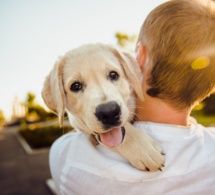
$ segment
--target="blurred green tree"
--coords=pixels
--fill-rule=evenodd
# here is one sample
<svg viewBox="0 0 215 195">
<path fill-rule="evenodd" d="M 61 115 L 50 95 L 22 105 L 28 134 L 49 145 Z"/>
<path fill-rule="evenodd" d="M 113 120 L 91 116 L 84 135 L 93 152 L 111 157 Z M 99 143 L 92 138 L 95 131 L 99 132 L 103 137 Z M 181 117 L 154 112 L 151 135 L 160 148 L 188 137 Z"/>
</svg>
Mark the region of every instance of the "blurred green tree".
<svg viewBox="0 0 215 195">
<path fill-rule="evenodd" d="M 0 110 L 0 126 L 3 126 L 5 124 L 6 120 L 2 110 Z"/>
<path fill-rule="evenodd" d="M 115 36 L 117 40 L 117 45 L 122 48 L 125 49 L 127 49 L 133 52 L 134 52 L 135 46 L 137 39 L 137 35 L 129 35 L 125 33 L 119 32 L 118 31 L 115 35 Z"/>
<path fill-rule="evenodd" d="M 28 92 L 25 101 L 25 105 L 27 109 L 26 114 L 26 119 L 31 120 L 42 120 L 42 121 L 51 119 L 56 118 L 56 115 L 53 113 L 47 111 L 35 101 L 36 99 L 36 95 L 34 93 L 30 92 Z"/>
<path fill-rule="evenodd" d="M 199 114 L 206 116 L 215 116 L 215 94 L 211 94 L 210 96 L 205 99 L 199 104 L 195 107 L 194 106 L 193 112 Z"/>
</svg>

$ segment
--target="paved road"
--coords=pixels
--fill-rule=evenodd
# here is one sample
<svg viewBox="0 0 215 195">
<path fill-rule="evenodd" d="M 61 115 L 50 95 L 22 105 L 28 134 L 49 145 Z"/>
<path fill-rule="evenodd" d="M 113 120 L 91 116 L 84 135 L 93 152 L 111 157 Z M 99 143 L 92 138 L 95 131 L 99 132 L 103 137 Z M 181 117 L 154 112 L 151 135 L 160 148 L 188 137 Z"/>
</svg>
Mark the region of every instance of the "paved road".
<svg viewBox="0 0 215 195">
<path fill-rule="evenodd" d="M 8 130 L 0 131 L 0 194 L 3 195 L 50 195 L 52 194 L 50 190 L 46 184 L 46 180 L 51 177 L 50 174 L 48 164 L 48 151 L 40 154 L 27 155 L 23 149 L 16 136 L 16 129 Z"/>
</svg>

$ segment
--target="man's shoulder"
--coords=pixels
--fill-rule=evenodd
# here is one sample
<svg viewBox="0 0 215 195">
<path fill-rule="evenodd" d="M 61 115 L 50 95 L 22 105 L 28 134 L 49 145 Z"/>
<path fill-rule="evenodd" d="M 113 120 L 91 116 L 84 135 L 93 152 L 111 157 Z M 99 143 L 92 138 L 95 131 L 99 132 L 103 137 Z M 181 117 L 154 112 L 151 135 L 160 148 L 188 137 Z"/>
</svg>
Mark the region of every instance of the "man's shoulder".
<svg viewBox="0 0 215 195">
<path fill-rule="evenodd" d="M 58 138 L 54 143 L 55 144 L 60 144 L 61 142 L 74 140 L 77 139 L 81 139 L 81 137 L 86 136 L 87 136 L 87 134 L 76 132 L 78 131 L 74 131 L 67 133 Z"/>
<path fill-rule="evenodd" d="M 215 142 L 215 127 L 211 126 L 212 127 L 206 127 L 199 124 L 198 124 L 196 129 L 198 129 L 196 130 L 203 133 L 205 137 L 210 137 L 212 141 L 213 139 Z"/>
<path fill-rule="evenodd" d="M 61 152 L 69 148 L 68 146 L 72 143 L 79 142 L 86 142 L 84 141 L 88 140 L 88 135 L 83 133 L 79 133 L 79 132 L 74 131 L 63 135 L 56 140 L 55 141 L 52 145 L 51 147 L 51 151 L 61 151 Z"/>
<path fill-rule="evenodd" d="M 215 146 L 215 127 L 202 127 L 203 129 L 203 133 L 204 141 L 205 145 L 207 145 L 209 149 L 209 150 L 213 150 L 215 153 L 215 147 L 214 147 L 210 147 L 214 145 Z"/>
<path fill-rule="evenodd" d="M 215 126 L 210 126 L 212 127 L 205 127 L 205 129 L 209 134 L 214 135 L 215 135 Z"/>
</svg>

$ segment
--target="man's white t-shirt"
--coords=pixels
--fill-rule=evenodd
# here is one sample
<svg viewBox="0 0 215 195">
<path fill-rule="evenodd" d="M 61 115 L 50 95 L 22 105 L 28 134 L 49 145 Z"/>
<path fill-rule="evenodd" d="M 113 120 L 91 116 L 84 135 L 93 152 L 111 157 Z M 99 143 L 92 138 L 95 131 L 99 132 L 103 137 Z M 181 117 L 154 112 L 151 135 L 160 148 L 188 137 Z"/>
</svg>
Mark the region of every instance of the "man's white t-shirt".
<svg viewBox="0 0 215 195">
<path fill-rule="evenodd" d="M 94 147 L 90 142 L 87 134 L 74 132 L 65 135 L 58 139 L 53 145 L 50 152 L 50 165 L 51 173 L 57 188 L 58 194 L 69 194 L 82 195 L 86 194 L 91 195 L 144 195 L 163 194 L 175 195 L 177 194 L 182 195 L 191 194 L 215 195 L 215 128 L 206 128 L 200 125 L 193 124 L 189 127 L 143 122 L 138 122 L 134 125 L 144 131 L 160 143 L 166 156 L 165 162 L 165 166 L 162 171 L 154 172 L 145 172 L 138 170 L 130 165 L 127 161 L 117 153 L 100 145 Z"/>
</svg>

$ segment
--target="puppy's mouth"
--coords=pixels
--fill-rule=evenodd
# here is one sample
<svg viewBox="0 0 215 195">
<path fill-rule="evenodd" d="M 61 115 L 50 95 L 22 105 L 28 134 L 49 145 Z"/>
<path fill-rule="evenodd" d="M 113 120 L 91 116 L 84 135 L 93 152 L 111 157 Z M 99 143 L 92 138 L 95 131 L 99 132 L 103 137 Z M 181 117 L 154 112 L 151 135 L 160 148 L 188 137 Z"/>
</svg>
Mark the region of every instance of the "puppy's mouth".
<svg viewBox="0 0 215 195">
<path fill-rule="evenodd" d="M 125 129 L 122 125 L 122 127 L 117 127 L 112 129 L 105 133 L 101 133 L 101 134 L 95 132 L 96 136 L 97 134 L 98 141 L 104 145 L 108 146 L 109 147 L 115 147 L 119 145 L 123 142 L 125 135 Z"/>
</svg>

